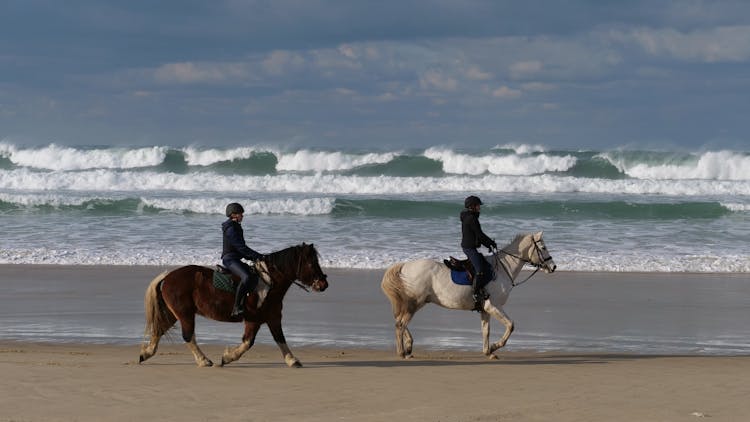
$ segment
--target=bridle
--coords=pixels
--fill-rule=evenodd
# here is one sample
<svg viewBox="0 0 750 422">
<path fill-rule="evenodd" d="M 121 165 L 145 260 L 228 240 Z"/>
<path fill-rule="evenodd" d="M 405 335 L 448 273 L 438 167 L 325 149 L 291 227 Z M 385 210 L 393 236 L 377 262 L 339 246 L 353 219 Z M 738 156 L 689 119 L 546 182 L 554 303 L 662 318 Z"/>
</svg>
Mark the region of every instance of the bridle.
<svg viewBox="0 0 750 422">
<path fill-rule="evenodd" d="M 537 263 L 530 260 L 511 253 L 503 249 L 496 249 L 493 253 L 496 263 L 501 266 L 511 281 L 511 285 L 515 287 L 524 283 L 536 274 L 542 268 L 548 267 L 547 262 L 553 259 L 549 254 L 546 258 L 543 256 L 542 251 L 538 244 L 537 240 L 532 238 L 533 245 L 538 259 L 541 262 Z M 506 255 L 513 257 L 527 264 L 534 266 L 535 270 L 530 275 L 520 282 L 516 283 L 512 276 L 501 260 L 499 255 L 501 252 Z"/>
<path fill-rule="evenodd" d="M 302 289 L 309 293 L 310 292 L 310 288 L 297 280 L 299 276 L 301 270 L 302 264 L 303 254 L 302 251 L 299 255 L 298 264 L 297 269 L 295 273 L 295 279 L 292 280 L 293 283 Z M 313 284 L 318 280 L 319 279 L 314 279 Z M 302 246 L 303 251 L 304 250 L 304 246 Z"/>
<path fill-rule="evenodd" d="M 303 264 L 303 255 L 302 251 L 300 251 L 298 260 L 298 264 L 294 274 L 294 278 L 291 282 L 307 292 L 310 292 L 310 288 L 297 280 L 301 271 L 301 268 Z M 266 270 L 264 271 L 271 279 L 271 270 L 270 266 L 268 262 L 266 262 Z M 263 277 L 259 277 L 269 288 L 273 288 L 275 283 L 271 282 L 267 282 Z M 274 269 L 278 272 L 278 269 Z"/>
</svg>

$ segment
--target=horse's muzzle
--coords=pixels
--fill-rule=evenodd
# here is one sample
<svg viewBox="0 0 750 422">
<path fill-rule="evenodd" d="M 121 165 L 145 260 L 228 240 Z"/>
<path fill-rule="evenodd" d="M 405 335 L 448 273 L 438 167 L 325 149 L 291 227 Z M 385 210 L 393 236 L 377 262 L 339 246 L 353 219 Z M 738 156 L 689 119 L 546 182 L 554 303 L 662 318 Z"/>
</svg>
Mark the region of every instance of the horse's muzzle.
<svg viewBox="0 0 750 422">
<path fill-rule="evenodd" d="M 314 291 L 322 292 L 326 290 L 328 286 L 327 278 L 323 278 L 314 280 L 311 286 Z"/>
</svg>

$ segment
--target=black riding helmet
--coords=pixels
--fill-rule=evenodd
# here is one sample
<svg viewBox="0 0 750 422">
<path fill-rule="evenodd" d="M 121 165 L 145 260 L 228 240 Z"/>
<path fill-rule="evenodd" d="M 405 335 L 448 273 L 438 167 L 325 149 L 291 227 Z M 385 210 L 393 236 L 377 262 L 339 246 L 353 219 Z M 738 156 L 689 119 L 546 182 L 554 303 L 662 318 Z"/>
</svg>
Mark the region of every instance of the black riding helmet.
<svg viewBox="0 0 750 422">
<path fill-rule="evenodd" d="M 240 214 L 244 213 L 244 208 L 238 203 L 231 203 L 227 205 L 225 213 L 227 217 L 231 217 L 232 214 Z"/>
<path fill-rule="evenodd" d="M 468 196 L 465 200 L 464 205 L 465 203 L 465 208 L 471 208 L 477 205 L 481 205 L 483 204 L 480 198 L 476 196 L 472 195 L 473 196 Z"/>
</svg>

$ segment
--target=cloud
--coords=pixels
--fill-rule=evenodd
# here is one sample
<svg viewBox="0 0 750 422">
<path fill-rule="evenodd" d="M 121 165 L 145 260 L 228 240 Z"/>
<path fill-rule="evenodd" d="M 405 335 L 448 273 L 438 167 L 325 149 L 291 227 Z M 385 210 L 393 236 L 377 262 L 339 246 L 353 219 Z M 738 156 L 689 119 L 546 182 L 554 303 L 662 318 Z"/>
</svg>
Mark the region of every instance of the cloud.
<svg viewBox="0 0 750 422">
<path fill-rule="evenodd" d="M 357 55 L 354 48 L 350 45 L 340 45 L 338 49 L 339 53 L 350 59 L 356 59 Z"/>
<path fill-rule="evenodd" d="M 522 96 L 522 91 L 514 89 L 512 89 L 507 86 L 502 86 L 492 91 L 492 96 L 497 98 L 506 99 L 514 99 L 518 98 Z"/>
<path fill-rule="evenodd" d="M 651 55 L 660 56 L 669 56 L 677 59 L 710 63 L 723 62 L 743 62 L 750 59 L 750 26 L 726 26 L 689 32 L 683 32 L 673 29 L 662 29 L 638 28 L 626 32 L 618 31 L 613 31 L 611 35 L 613 39 L 626 42 L 634 42 Z"/>
<path fill-rule="evenodd" d="M 457 87 L 457 81 L 453 78 L 447 76 L 436 70 L 430 70 L 421 75 L 419 80 L 420 86 L 424 89 L 437 89 L 443 91 L 455 91 Z"/>
<path fill-rule="evenodd" d="M 204 63 L 183 62 L 179 63 L 169 63 L 161 66 L 156 69 L 153 74 L 156 81 L 164 83 L 186 84 L 203 83 L 221 83 L 241 79 L 247 76 L 247 72 L 244 64 L 226 63 Z"/>
<path fill-rule="evenodd" d="M 514 63 L 509 66 L 510 75 L 514 78 L 524 78 L 541 71 L 543 67 L 542 63 L 537 60 L 532 60 L 530 61 L 523 61 Z"/>
<path fill-rule="evenodd" d="M 531 82 L 527 83 L 521 84 L 521 88 L 526 91 L 550 91 L 558 88 L 554 84 L 539 82 Z"/>
<path fill-rule="evenodd" d="M 493 79 L 493 75 L 490 73 L 482 71 L 479 67 L 473 66 L 466 71 L 466 77 L 471 80 L 475 80 L 482 81 Z"/>
<path fill-rule="evenodd" d="M 301 55 L 285 51 L 278 50 L 270 53 L 266 58 L 262 60 L 261 65 L 266 72 L 272 75 L 279 76 L 291 69 L 296 69 L 304 65 L 305 60 Z"/>
</svg>

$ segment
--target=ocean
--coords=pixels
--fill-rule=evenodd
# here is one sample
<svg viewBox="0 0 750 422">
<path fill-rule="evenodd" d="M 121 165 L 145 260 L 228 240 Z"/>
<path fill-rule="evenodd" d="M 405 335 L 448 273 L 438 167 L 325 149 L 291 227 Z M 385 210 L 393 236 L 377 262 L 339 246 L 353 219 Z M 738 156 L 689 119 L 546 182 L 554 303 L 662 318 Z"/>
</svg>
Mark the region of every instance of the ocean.
<svg viewBox="0 0 750 422">
<path fill-rule="evenodd" d="M 432 147 L 424 149 L 383 150 L 355 147 L 338 149 L 284 148 L 261 146 L 225 147 L 74 147 L 51 144 L 28 148 L 5 141 L 0 142 L 0 214 L 3 229 L 0 238 L 0 264 L 149 265 L 216 264 L 219 260 L 224 206 L 238 201 L 247 209 L 243 225 L 249 245 L 263 254 L 304 242 L 316 244 L 323 267 L 377 269 L 408 259 L 461 256 L 459 213 L 466 195 L 479 195 L 484 202 L 480 220 L 485 232 L 502 246 L 518 233 L 542 231 L 559 271 L 664 272 L 750 272 L 750 151 L 555 150 L 533 145 L 501 145 L 487 149 Z"/>
</svg>

